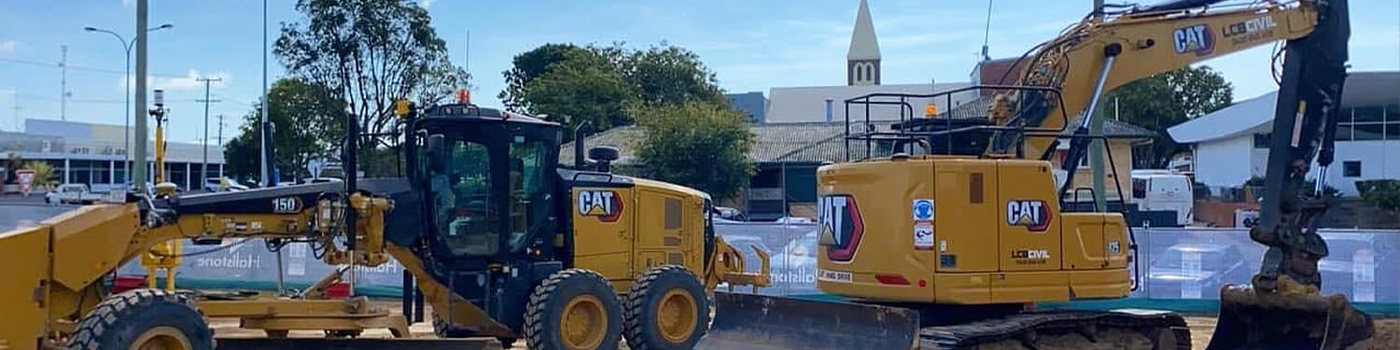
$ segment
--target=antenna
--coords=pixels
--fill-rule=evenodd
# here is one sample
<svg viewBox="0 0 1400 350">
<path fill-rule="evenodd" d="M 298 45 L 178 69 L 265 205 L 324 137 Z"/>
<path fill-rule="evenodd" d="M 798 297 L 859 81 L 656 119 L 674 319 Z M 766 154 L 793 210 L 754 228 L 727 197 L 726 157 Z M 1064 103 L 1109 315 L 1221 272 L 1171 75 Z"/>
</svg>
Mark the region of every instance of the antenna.
<svg viewBox="0 0 1400 350">
<path fill-rule="evenodd" d="M 470 31 L 468 28 L 466 31 L 466 49 L 464 53 L 464 65 L 463 70 L 468 73 L 468 76 L 470 76 L 470 42 Z M 470 89 L 470 85 L 465 83 L 463 85 L 467 86 L 468 89 Z"/>
<path fill-rule="evenodd" d="M 988 0 L 988 6 L 987 15 L 984 32 L 984 41 L 981 52 L 983 62 L 984 61 L 990 60 L 989 53 L 989 47 L 988 45 L 990 28 L 990 24 L 992 13 L 992 0 Z"/>
</svg>

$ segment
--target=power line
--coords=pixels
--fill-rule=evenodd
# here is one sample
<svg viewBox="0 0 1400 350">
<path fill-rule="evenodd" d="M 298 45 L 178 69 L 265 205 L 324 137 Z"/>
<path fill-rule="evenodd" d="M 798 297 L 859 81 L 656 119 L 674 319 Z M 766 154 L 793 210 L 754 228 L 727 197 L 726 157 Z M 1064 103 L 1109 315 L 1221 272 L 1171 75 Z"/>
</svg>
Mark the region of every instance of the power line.
<svg viewBox="0 0 1400 350">
<path fill-rule="evenodd" d="M 10 58 L 0 58 L 0 62 L 52 68 L 62 68 L 62 64 Z M 66 68 L 71 70 L 121 75 L 126 76 L 125 71 L 89 67 L 69 64 Z M 153 73 L 148 76 L 171 78 L 188 78 L 188 75 L 160 74 Z"/>
</svg>

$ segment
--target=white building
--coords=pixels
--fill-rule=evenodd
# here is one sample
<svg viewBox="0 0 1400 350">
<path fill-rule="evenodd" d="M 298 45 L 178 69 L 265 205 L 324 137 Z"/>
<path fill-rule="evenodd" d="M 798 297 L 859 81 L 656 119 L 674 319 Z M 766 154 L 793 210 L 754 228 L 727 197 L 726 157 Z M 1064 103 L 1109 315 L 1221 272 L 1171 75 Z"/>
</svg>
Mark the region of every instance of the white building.
<svg viewBox="0 0 1400 350">
<path fill-rule="evenodd" d="M 868 4 L 862 0 L 859 7 L 848 50 L 846 67 L 847 85 L 798 87 L 778 87 L 770 89 L 768 107 L 764 119 L 765 123 L 841 122 L 847 117 L 845 100 L 874 93 L 890 93 L 928 95 L 936 92 L 966 87 L 972 85 L 964 82 L 929 84 L 905 84 L 883 85 L 880 51 Z M 868 106 L 870 120 L 899 120 L 902 112 L 906 118 L 923 116 L 927 105 L 931 102 L 937 105 L 939 111 L 948 111 L 952 107 L 978 99 L 977 91 L 968 91 L 934 99 L 926 98 L 910 98 L 903 101 L 907 106 L 883 104 Z M 865 104 L 852 104 L 850 108 L 851 122 L 863 121 L 867 115 Z M 829 121 L 827 114 L 827 100 L 831 100 L 832 113 Z M 899 98 L 883 98 L 879 101 L 898 102 Z M 921 80 L 925 77 L 911 77 L 911 80 Z"/>
<path fill-rule="evenodd" d="M 1386 179 L 1400 179 L 1400 72 L 1354 72 L 1348 77 L 1342 99 L 1341 119 L 1337 128 L 1335 160 L 1328 170 L 1327 185 L 1339 189 L 1344 196 L 1358 196 L 1354 183 L 1359 180 Z M 1192 144 L 1193 169 L 1197 180 L 1212 188 L 1238 187 L 1251 178 L 1264 176 L 1277 91 L 1237 103 L 1226 108 L 1169 128 L 1168 132 L 1177 143 Z M 1315 166 L 1310 176 L 1316 176 L 1317 170 Z"/>
<path fill-rule="evenodd" d="M 26 119 L 24 133 L 0 132 L 0 156 L 16 155 L 24 161 L 46 161 L 54 167 L 59 183 L 87 183 L 96 192 L 103 192 L 122 187 L 129 181 L 124 160 L 128 151 L 123 126 L 40 119 Z M 200 144 L 174 142 L 167 142 L 165 180 L 176 184 L 183 189 L 202 189 L 201 172 L 206 149 Z M 223 147 L 211 139 L 207 150 L 209 178 L 221 175 L 224 162 Z M 155 151 L 154 142 L 148 142 L 148 174 L 153 174 Z"/>
</svg>

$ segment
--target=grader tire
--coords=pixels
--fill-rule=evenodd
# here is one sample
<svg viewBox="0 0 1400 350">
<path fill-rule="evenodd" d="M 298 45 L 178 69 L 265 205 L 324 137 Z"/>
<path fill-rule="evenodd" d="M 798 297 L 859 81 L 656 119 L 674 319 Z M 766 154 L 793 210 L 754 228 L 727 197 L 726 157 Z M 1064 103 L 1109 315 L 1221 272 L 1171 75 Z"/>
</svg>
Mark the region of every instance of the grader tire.
<svg viewBox="0 0 1400 350">
<path fill-rule="evenodd" d="M 709 299 L 700 281 L 691 271 L 680 266 L 668 265 L 655 268 L 646 273 L 633 284 L 628 293 L 625 336 L 630 349 L 643 350 L 659 350 L 692 349 L 708 329 L 710 304 Z"/>
<path fill-rule="evenodd" d="M 201 315 L 185 296 L 152 289 L 136 289 L 106 297 L 82 318 L 67 345 L 68 349 L 94 350 L 103 349 L 137 349 L 156 348 L 190 350 L 213 350 L 212 333 Z"/>
<path fill-rule="evenodd" d="M 530 349 L 549 350 L 617 349 L 621 340 L 623 324 L 622 309 L 610 283 L 596 272 L 580 269 L 569 269 L 555 273 L 534 289 L 527 307 L 524 331 L 527 345 Z"/>
</svg>

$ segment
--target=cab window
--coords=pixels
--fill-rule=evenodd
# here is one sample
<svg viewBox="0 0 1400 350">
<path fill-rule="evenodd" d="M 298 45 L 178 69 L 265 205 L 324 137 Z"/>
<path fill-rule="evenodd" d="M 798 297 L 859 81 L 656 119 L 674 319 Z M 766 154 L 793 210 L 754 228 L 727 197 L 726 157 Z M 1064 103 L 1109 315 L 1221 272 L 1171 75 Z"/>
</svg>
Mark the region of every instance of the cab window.
<svg viewBox="0 0 1400 350">
<path fill-rule="evenodd" d="M 493 203 L 492 192 L 493 180 L 490 169 L 490 152 L 485 144 L 467 140 L 454 140 L 448 148 L 443 173 L 431 174 L 430 183 L 435 203 L 434 207 L 437 229 L 454 255 L 469 255 L 484 256 L 496 254 L 499 249 L 500 218 Z"/>
<path fill-rule="evenodd" d="M 547 174 L 549 158 L 554 146 L 552 140 L 529 138 L 524 135 L 514 135 L 512 139 L 510 150 L 510 218 L 509 229 L 511 246 L 517 246 L 528 233 L 549 214 L 550 209 L 544 199 L 549 192 Z"/>
</svg>

